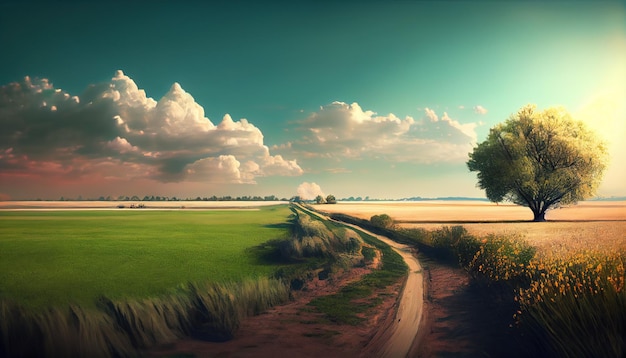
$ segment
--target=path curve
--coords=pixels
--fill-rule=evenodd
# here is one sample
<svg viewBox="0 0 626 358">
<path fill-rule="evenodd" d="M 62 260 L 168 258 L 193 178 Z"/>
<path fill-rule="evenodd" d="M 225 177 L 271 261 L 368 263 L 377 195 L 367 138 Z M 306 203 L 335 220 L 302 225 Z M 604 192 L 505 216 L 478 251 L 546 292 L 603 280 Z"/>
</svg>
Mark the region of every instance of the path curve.
<svg viewBox="0 0 626 358">
<path fill-rule="evenodd" d="M 397 303 L 396 316 L 389 326 L 381 327 L 365 349 L 374 356 L 388 358 L 407 357 L 417 335 L 420 326 L 424 304 L 424 286 L 423 271 L 410 246 L 398 243 L 384 236 L 373 233 L 357 225 L 338 221 L 320 213 L 312 211 L 298 204 L 298 208 L 327 220 L 332 221 L 357 229 L 375 237 L 393 248 L 405 261 L 409 269 L 408 276 Z M 374 351 L 368 351 L 373 347 Z"/>
</svg>

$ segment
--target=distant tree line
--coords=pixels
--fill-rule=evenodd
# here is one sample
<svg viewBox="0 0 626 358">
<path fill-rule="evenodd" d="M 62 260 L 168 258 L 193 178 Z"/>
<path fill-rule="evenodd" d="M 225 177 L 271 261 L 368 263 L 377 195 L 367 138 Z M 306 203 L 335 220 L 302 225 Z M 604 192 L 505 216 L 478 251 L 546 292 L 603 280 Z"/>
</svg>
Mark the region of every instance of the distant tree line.
<svg viewBox="0 0 626 358">
<path fill-rule="evenodd" d="M 330 194 L 325 199 L 323 196 L 319 195 L 316 197 L 315 202 L 318 204 L 336 204 L 337 201 L 334 195 Z"/>
<path fill-rule="evenodd" d="M 84 198 L 80 195 L 76 198 L 60 197 L 59 201 L 287 201 L 290 199 L 284 198 L 280 198 L 274 195 L 264 196 L 220 196 L 202 197 L 198 196 L 194 198 L 193 197 L 183 198 L 164 196 L 146 195 L 142 198 L 136 195 L 130 196 L 121 195 L 116 197 L 108 196 L 101 196 L 97 198 Z M 40 201 L 43 199 L 36 199 Z"/>
<path fill-rule="evenodd" d="M 304 200 L 299 196 L 294 196 L 290 198 L 280 198 L 274 195 L 264 196 L 224 196 L 198 197 L 180 198 L 176 197 L 147 195 L 142 198 L 136 195 L 130 196 L 121 195 L 116 197 L 112 196 L 102 196 L 95 198 L 83 198 L 81 195 L 76 198 L 64 197 L 60 197 L 59 201 L 283 201 L 302 202 L 308 200 Z M 444 201 L 490 201 L 486 198 L 460 197 L 435 197 L 427 198 L 418 196 L 392 199 L 370 198 L 369 196 L 363 197 L 352 197 L 336 199 L 335 201 L 431 201 L 435 200 Z M 626 197 L 621 197 L 599 198 L 590 199 L 593 200 L 617 200 L 621 201 L 626 200 Z M 55 199 L 45 199 L 37 198 L 36 201 L 53 200 Z M 324 204 L 328 202 L 327 197 L 322 197 Z M 312 201 L 317 202 L 318 197 Z"/>
</svg>

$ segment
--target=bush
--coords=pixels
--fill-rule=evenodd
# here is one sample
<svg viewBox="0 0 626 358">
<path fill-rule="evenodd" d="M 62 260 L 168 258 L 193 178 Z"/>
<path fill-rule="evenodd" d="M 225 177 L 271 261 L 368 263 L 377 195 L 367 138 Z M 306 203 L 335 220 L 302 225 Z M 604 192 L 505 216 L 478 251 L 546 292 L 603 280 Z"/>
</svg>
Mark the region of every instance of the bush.
<svg viewBox="0 0 626 358">
<path fill-rule="evenodd" d="M 379 215 L 375 215 L 370 218 L 370 223 L 375 226 L 378 227 L 388 229 L 393 227 L 394 223 L 393 219 L 388 215 L 386 214 L 381 214 Z"/>
<path fill-rule="evenodd" d="M 349 254 L 354 255 L 359 254 L 362 243 L 361 237 L 352 230 L 344 228 L 339 228 L 332 232 L 324 223 L 305 214 L 301 214 L 294 218 L 293 223 L 292 234 L 289 239 L 273 243 L 278 245 L 283 259 L 290 260 L 297 260 L 314 257 L 321 258 L 337 258 L 343 254 Z"/>
<path fill-rule="evenodd" d="M 479 278 L 488 283 L 511 281 L 521 281 L 525 278 L 526 273 L 525 269 L 535 255 L 536 249 L 528 244 L 520 238 L 516 237 L 499 236 L 491 235 L 480 239 L 470 235 L 463 226 L 455 226 L 449 227 L 445 226 L 439 229 L 428 232 L 424 230 L 415 230 L 412 236 L 419 236 L 422 241 L 429 242 L 433 247 L 437 255 L 442 258 L 458 261 L 459 265 L 464 268 L 475 278 Z"/>
<path fill-rule="evenodd" d="M 488 283 L 509 281 L 512 285 L 516 286 L 525 285 L 527 282 L 527 268 L 531 260 L 535 256 L 536 249 L 521 239 L 516 237 L 502 237 L 493 235 L 489 235 L 488 237 L 481 239 L 479 243 L 472 237 L 466 245 L 470 248 L 474 247 L 479 244 L 479 249 L 468 263 L 466 267 L 472 276 L 476 278 L 480 276 L 487 278 Z M 469 255 L 460 260 L 462 263 L 469 258 Z M 468 255 L 472 250 L 467 250 Z"/>
</svg>

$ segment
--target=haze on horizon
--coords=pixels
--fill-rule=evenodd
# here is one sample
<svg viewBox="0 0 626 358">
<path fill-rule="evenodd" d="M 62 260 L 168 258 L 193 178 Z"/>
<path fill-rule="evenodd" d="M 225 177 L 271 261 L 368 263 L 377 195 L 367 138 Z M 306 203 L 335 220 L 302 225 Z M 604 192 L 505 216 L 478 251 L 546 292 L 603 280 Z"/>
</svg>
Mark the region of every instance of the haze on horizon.
<svg viewBox="0 0 626 358">
<path fill-rule="evenodd" d="M 0 199 L 158 195 L 182 197 L 296 195 L 333 194 L 337 197 L 401 198 L 406 197 L 485 197 L 465 164 L 473 145 L 485 139 L 489 129 L 529 102 L 543 108 L 562 105 L 576 118 L 586 121 L 607 143 L 611 160 L 598 196 L 626 196 L 626 43 L 626 5 L 621 1 L 540 3 L 536 2 L 386 2 L 374 0 L 362 2 L 268 2 L 236 1 L 227 3 L 169 2 L 97 3 L 8 1 L 0 4 L 0 45 L 6 55 L 0 59 Z"/>
</svg>

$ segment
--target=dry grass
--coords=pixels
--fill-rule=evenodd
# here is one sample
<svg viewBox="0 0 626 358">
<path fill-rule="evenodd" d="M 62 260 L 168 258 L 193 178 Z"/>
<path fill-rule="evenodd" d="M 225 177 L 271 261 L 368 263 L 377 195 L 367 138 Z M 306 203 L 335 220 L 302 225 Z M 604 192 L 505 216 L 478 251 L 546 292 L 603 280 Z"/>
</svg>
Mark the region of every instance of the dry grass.
<svg viewBox="0 0 626 358">
<path fill-rule="evenodd" d="M 371 216 L 384 213 L 389 215 L 397 221 L 402 222 L 489 222 L 516 221 L 529 221 L 533 219 L 532 212 L 527 208 L 510 204 L 496 204 L 488 202 L 459 201 L 447 202 L 423 201 L 425 202 L 343 202 L 333 205 L 316 205 L 316 209 L 328 212 L 346 214 L 368 220 Z M 546 216 L 547 220 L 558 221 L 587 221 L 626 220 L 626 202 L 622 201 L 615 202 L 584 202 L 571 206 L 549 211 Z"/>
<path fill-rule="evenodd" d="M 429 239 L 437 247 L 449 247 L 462 265 L 478 283 L 485 283 L 485 287 L 500 287 L 502 292 L 515 293 L 511 299 L 519 308 L 514 316 L 516 325 L 522 330 L 525 344 L 546 356 L 573 357 L 624 357 L 626 353 L 626 295 L 624 269 L 626 262 L 626 202 L 584 202 L 579 205 L 551 211 L 547 215 L 548 222 L 539 223 L 527 222 L 533 217 L 528 209 L 510 205 L 495 205 L 487 203 L 427 203 L 379 203 L 327 205 L 327 210 L 367 219 L 374 215 L 385 213 L 396 219 L 400 227 L 432 230 L 421 239 Z M 505 293 L 497 298 L 506 304 L 508 297 Z M 464 235 L 464 229 L 452 225 L 462 225 L 470 235 Z M 414 230 L 422 234 L 427 231 Z"/>
<path fill-rule="evenodd" d="M 520 236 L 539 249 L 538 253 L 549 251 L 556 252 L 563 250 L 590 250 L 608 253 L 621 249 L 626 251 L 626 221 L 618 221 L 616 222 L 555 222 L 533 223 L 477 223 L 463 224 L 470 234 L 476 236 L 484 236 L 490 234 L 512 236 Z M 429 230 L 437 229 L 447 224 L 403 224 L 402 227 L 411 228 L 419 227 Z"/>
<path fill-rule="evenodd" d="M 319 205 L 314 207 L 319 210 L 335 213 L 342 213 L 368 220 L 374 215 L 387 214 L 396 221 L 403 222 L 449 222 L 453 221 L 460 222 L 489 221 L 532 220 L 532 214 L 529 209 L 513 205 L 497 205 L 486 202 L 464 202 L 457 202 L 348 202 L 341 202 L 334 205 Z"/>
<path fill-rule="evenodd" d="M 423 228 L 429 230 L 437 229 L 452 223 L 463 225 L 471 235 L 482 236 L 489 234 L 521 236 L 538 249 L 538 253 L 547 252 L 558 252 L 562 250 L 591 250 L 603 252 L 611 252 L 621 249 L 626 250 L 626 202 L 583 202 L 573 206 L 550 211 L 547 215 L 548 222 L 538 223 L 523 221 L 532 219 L 532 213 L 528 208 L 512 205 L 497 205 L 485 202 L 387 202 L 343 203 L 319 206 L 319 209 L 330 212 L 339 212 L 364 219 L 368 219 L 374 215 L 385 213 L 389 215 L 404 228 Z"/>
</svg>

